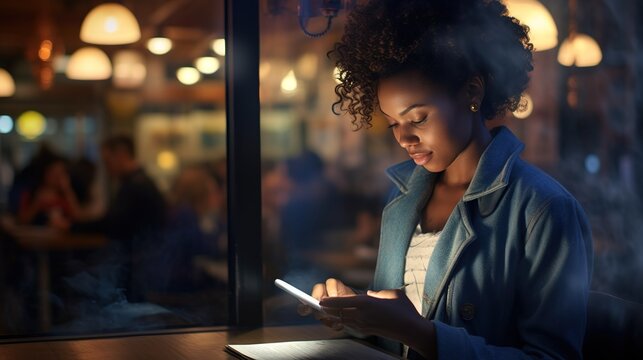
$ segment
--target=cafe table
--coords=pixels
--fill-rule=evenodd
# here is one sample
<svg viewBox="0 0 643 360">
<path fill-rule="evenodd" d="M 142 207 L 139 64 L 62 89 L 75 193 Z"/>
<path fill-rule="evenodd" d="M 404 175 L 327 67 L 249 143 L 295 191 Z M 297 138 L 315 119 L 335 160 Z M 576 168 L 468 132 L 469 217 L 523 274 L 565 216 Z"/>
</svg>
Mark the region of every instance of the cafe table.
<svg viewBox="0 0 643 360">
<path fill-rule="evenodd" d="M 49 256 L 51 252 L 58 251 L 68 251 L 94 249 L 102 247 L 107 244 L 107 238 L 101 234 L 76 234 L 58 230 L 42 226 L 30 226 L 18 225 L 10 217 L 2 217 L 0 220 L 0 225 L 9 235 L 23 250 L 35 253 L 38 266 L 38 280 L 40 328 L 44 332 L 50 331 L 51 323 L 51 308 L 49 296 L 50 292 L 50 265 Z"/>
<path fill-rule="evenodd" d="M 0 344 L 0 360 L 54 360 L 63 359 L 86 360 L 168 360 L 189 359 L 193 360 L 238 359 L 223 350 L 226 344 L 245 344 L 287 341 L 318 340 L 345 338 L 344 332 L 337 332 L 320 325 L 307 325 L 272 327 L 263 327 L 247 329 L 239 328 L 218 328 L 183 330 L 170 333 L 134 334 L 121 334 L 108 337 L 78 339 L 60 338 L 44 339 L 28 342 Z"/>
</svg>

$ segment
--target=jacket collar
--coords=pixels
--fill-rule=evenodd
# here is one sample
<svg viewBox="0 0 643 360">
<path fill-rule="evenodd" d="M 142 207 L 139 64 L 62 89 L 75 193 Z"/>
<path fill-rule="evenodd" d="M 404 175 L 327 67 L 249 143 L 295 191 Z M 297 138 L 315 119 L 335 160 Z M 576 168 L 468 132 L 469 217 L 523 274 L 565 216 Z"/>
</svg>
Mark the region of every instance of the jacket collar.
<svg viewBox="0 0 643 360">
<path fill-rule="evenodd" d="M 463 197 L 463 201 L 467 202 L 476 199 L 505 187 L 515 160 L 525 147 L 520 141 L 509 129 L 504 126 L 500 126 L 491 130 L 492 135 L 492 139 L 480 158 L 474 177 Z M 393 183 L 399 188 L 402 193 L 406 194 L 414 180 L 420 177 L 425 177 L 428 172 L 423 167 L 415 165 L 412 159 L 390 167 L 386 170 L 387 174 Z"/>
</svg>

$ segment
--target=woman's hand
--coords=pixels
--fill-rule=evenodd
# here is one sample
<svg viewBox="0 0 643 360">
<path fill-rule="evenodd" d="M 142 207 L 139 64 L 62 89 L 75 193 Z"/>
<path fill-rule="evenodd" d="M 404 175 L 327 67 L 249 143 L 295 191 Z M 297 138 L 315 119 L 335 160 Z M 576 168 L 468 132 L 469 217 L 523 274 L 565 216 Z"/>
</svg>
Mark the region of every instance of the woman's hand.
<svg viewBox="0 0 643 360">
<path fill-rule="evenodd" d="M 399 341 L 413 348 L 427 358 L 435 358 L 435 330 L 431 321 L 424 319 L 417 311 L 414 306 L 402 290 L 383 290 L 381 291 L 368 291 L 367 295 L 327 297 L 321 299 L 320 304 L 325 312 L 338 318 L 339 323 L 365 334 L 380 336 Z"/>
<path fill-rule="evenodd" d="M 319 283 L 315 285 L 312 290 L 311 296 L 318 300 L 328 297 L 332 297 L 355 296 L 355 292 L 349 287 L 344 284 L 339 280 L 332 278 L 328 278 L 325 283 Z M 306 305 L 300 304 L 298 307 L 298 313 L 303 316 L 307 316 L 314 312 L 316 318 L 322 322 L 323 324 L 336 330 L 341 330 L 343 326 L 336 317 L 317 311 Z"/>
</svg>

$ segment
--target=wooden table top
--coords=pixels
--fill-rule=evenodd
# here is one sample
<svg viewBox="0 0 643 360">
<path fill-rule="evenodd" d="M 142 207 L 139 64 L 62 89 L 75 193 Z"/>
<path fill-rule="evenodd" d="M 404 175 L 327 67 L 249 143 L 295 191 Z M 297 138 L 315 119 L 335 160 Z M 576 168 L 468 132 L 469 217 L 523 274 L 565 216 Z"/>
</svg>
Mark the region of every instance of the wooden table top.
<svg viewBox="0 0 643 360">
<path fill-rule="evenodd" d="M 43 251 L 54 250 L 65 250 L 88 249 L 101 247 L 107 244 L 107 239 L 103 234 L 81 233 L 72 233 L 54 229 L 44 226 L 32 226 L 18 225 L 11 219 L 3 216 L 0 220 L 0 226 L 22 247 L 26 249 Z"/>
<path fill-rule="evenodd" d="M 195 332 L 149 335 L 139 335 L 93 339 L 41 341 L 24 343 L 0 344 L 0 360 L 61 360 L 65 359 L 84 360 L 166 360 L 189 359 L 194 360 L 237 359 L 224 351 L 224 346 L 231 343 L 238 344 L 260 343 L 282 341 L 329 339 L 345 337 L 342 332 L 336 332 L 320 325 L 307 325 L 304 326 L 268 327 L 245 330 L 217 330 L 202 332 Z"/>
</svg>

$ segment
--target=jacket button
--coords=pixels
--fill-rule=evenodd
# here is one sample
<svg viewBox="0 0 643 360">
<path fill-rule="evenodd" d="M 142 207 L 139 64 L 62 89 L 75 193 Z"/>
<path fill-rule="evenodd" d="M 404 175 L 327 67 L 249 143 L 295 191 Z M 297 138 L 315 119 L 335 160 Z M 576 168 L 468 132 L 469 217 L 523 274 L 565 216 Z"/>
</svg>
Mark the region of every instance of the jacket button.
<svg viewBox="0 0 643 360">
<path fill-rule="evenodd" d="M 460 311 L 460 315 L 463 320 L 468 321 L 472 320 L 474 318 L 475 312 L 475 308 L 473 304 L 468 303 L 461 305 Z"/>
</svg>

